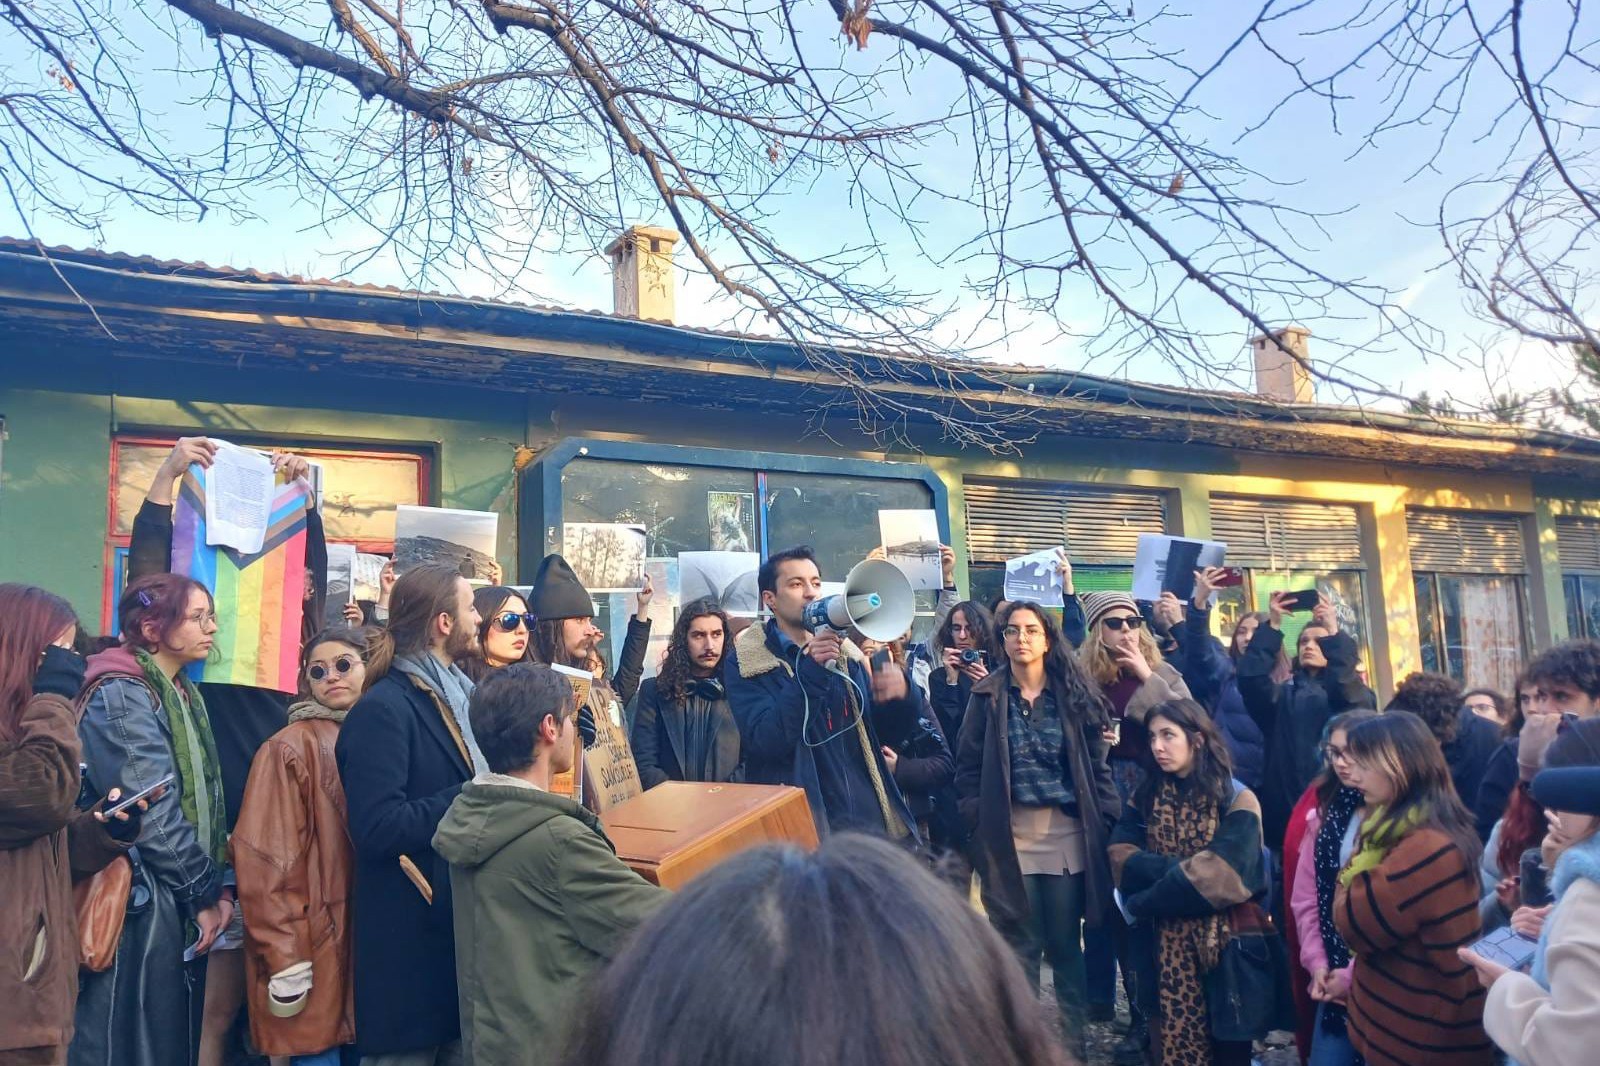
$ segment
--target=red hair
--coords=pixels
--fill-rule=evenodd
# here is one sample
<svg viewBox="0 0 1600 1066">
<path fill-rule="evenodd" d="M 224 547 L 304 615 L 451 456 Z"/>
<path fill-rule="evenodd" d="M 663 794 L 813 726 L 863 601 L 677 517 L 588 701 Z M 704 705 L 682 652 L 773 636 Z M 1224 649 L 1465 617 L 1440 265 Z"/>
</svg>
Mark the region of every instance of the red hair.
<svg viewBox="0 0 1600 1066">
<path fill-rule="evenodd" d="M 75 612 L 66 600 L 41 588 L 21 584 L 0 584 L 0 653 L 0 738 L 13 739 L 17 734 L 22 712 L 32 695 L 32 686 L 43 653 L 69 625 L 76 626 L 78 622 Z"/>
<path fill-rule="evenodd" d="M 118 603 L 118 619 L 123 645 L 148 651 L 163 642 L 170 633 L 183 623 L 187 613 L 190 594 L 197 589 L 205 593 L 208 603 L 212 602 L 211 595 L 204 585 L 189 577 L 168 573 L 160 573 L 140 578 L 126 587 Z M 143 627 L 148 623 L 155 627 L 155 645 L 145 639 Z"/>
</svg>

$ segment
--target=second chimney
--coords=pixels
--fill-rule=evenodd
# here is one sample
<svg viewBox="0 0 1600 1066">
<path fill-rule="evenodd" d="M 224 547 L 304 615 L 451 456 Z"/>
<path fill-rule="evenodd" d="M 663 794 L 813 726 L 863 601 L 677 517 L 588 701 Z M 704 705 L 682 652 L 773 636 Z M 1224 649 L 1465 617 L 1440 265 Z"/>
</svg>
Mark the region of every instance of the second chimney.
<svg viewBox="0 0 1600 1066">
<path fill-rule="evenodd" d="M 1257 394 L 1264 398 L 1287 403 L 1315 403 L 1314 383 L 1309 368 L 1309 330 L 1299 325 L 1289 325 L 1271 334 L 1256 337 L 1251 342 L 1253 352 Z"/>
<path fill-rule="evenodd" d="M 673 249 L 681 237 L 675 230 L 643 225 L 630 227 L 614 240 L 607 250 L 613 273 L 614 312 L 619 315 L 648 320 L 675 322 L 675 275 L 673 269 Z"/>
</svg>

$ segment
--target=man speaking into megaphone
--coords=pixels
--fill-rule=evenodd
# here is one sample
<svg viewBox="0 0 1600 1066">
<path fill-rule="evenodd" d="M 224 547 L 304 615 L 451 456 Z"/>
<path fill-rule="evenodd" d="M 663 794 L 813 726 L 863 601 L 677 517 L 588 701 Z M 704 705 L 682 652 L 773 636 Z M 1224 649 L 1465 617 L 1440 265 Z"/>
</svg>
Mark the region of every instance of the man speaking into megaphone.
<svg viewBox="0 0 1600 1066">
<path fill-rule="evenodd" d="M 850 829 L 915 843 L 916 822 L 883 759 L 875 722 L 915 720 L 919 707 L 910 697 L 905 673 L 891 665 L 874 674 L 865 658 L 840 630 L 848 624 L 870 635 L 891 630 L 896 638 L 910 626 L 914 609 L 909 583 L 891 564 L 864 564 L 852 571 L 843 595 L 823 603 L 821 574 L 813 551 L 803 546 L 772 554 L 760 568 L 758 582 L 762 604 L 771 617 L 742 631 L 725 666 L 728 701 L 739 727 L 747 782 L 804 787 L 820 833 Z"/>
</svg>

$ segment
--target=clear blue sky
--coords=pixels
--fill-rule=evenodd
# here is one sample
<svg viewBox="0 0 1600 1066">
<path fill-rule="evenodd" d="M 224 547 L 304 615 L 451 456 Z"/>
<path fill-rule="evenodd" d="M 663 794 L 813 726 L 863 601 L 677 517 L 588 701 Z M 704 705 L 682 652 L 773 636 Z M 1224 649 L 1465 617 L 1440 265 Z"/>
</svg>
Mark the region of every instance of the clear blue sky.
<svg viewBox="0 0 1600 1066">
<path fill-rule="evenodd" d="M 1252 168 L 1283 184 L 1281 195 L 1304 209 L 1338 213 L 1324 228 L 1299 227 L 1306 259 L 1333 276 L 1362 279 L 1394 289 L 1411 312 L 1439 332 L 1434 355 L 1396 344 L 1347 356 L 1347 366 L 1397 391 L 1480 396 L 1488 384 L 1473 367 L 1514 359 L 1520 388 L 1553 382 L 1559 362 L 1541 346 L 1511 341 L 1471 317 L 1432 223 L 1443 192 L 1494 163 L 1466 131 L 1486 129 L 1505 92 L 1486 78 L 1484 92 L 1470 93 L 1462 127 L 1430 169 L 1418 170 L 1436 148 L 1428 129 L 1398 131 L 1359 153 L 1360 138 L 1381 111 L 1384 88 L 1368 71 L 1344 82 L 1343 133 L 1333 131 L 1326 108 L 1306 101 L 1285 110 L 1269 125 L 1231 148 Z M 251 219 L 214 211 L 204 220 L 172 220 L 113 204 L 97 237 L 41 214 L 33 219 L 35 231 L 47 242 L 313 276 L 347 276 L 362 282 L 405 285 L 406 274 L 396 262 L 379 258 L 346 275 L 346 255 L 369 240 L 355 225 L 321 226 L 317 208 L 278 188 L 253 193 Z M 1257 49 L 1247 49 L 1210 81 L 1195 98 L 1211 118 L 1191 124 L 1190 133 L 1225 149 L 1286 91 L 1286 76 Z M 1177 382 L 1180 375 L 1162 361 L 1136 352 L 1089 360 L 1082 346 L 1043 328 L 1024 332 L 994 357 L 1119 375 L 1146 381 Z M 511 298 L 609 310 L 612 295 L 604 264 L 591 256 L 543 256 L 536 275 L 515 279 Z M 1192 66 L 1206 66 L 1246 13 L 1234 0 L 1193 0 L 1171 5 L 1154 45 L 1179 50 Z M 851 227 L 838 181 L 825 180 L 787 198 L 775 228 L 780 239 L 821 252 Z M 186 105 L 165 69 L 179 62 L 171 42 L 135 26 L 129 30 L 149 52 L 139 86 L 160 127 L 178 141 L 215 116 Z M 961 267 L 938 269 L 915 261 L 903 236 L 885 228 L 898 281 L 960 301 Z M 1218 333 L 1215 355 L 1239 368 L 1230 381 L 1206 382 L 1250 388 L 1243 352 L 1246 334 L 1229 313 L 1202 308 L 1195 323 Z M 729 320 L 702 277 L 680 283 L 680 320 L 693 325 L 725 326 Z M 1371 321 L 1313 321 L 1313 356 L 1330 357 L 1338 345 L 1360 345 L 1373 332 Z M 505 280 L 467 273 L 433 280 L 432 287 L 488 297 L 505 293 Z M 13 37 L 0 37 L 0 78 L 31 63 Z M 1337 36 L 1299 40 L 1314 65 L 1352 38 Z M 934 233 L 943 218 L 958 226 L 970 217 L 958 206 L 925 215 Z M 24 228 L 9 203 L 0 204 L 0 231 L 20 237 Z M 203 65 L 205 43 L 199 32 L 188 32 L 184 61 Z M 879 62 L 892 43 L 876 38 L 851 64 Z M 1354 0 L 1331 0 L 1312 6 L 1323 23 L 1336 10 L 1356 11 Z M 913 79 L 904 106 L 917 107 L 917 93 L 940 94 L 940 85 Z M 1092 324 L 1099 316 L 1088 305 L 1074 320 Z M 1586 105 L 1600 107 L 1600 85 L 1593 85 Z M 831 27 L 818 23 L 817 32 L 831 37 Z M 1135 0 L 1140 16 L 1151 6 Z M 971 322 L 975 310 L 956 317 Z"/>
</svg>

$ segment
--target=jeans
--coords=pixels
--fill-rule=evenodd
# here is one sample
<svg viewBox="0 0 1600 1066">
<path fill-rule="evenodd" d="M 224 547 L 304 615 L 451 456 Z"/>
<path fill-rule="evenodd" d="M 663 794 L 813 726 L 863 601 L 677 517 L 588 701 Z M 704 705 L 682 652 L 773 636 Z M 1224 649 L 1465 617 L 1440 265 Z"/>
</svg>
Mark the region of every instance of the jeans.
<svg viewBox="0 0 1600 1066">
<path fill-rule="evenodd" d="M 1323 1014 L 1327 1008 L 1327 1004 L 1318 1004 L 1314 1022 L 1311 1049 L 1308 1060 L 1308 1066 L 1353 1066 L 1359 1060 L 1347 1033 L 1336 1035 L 1325 1032 L 1322 1026 Z"/>
<path fill-rule="evenodd" d="M 372 1056 L 363 1056 L 360 1066 L 462 1066 L 464 1059 L 462 1042 L 458 1040 L 446 1045 L 407 1052 Z"/>
<path fill-rule="evenodd" d="M 1139 1017 L 1133 977 L 1130 971 L 1134 963 L 1128 939 L 1128 929 L 1119 912 L 1108 916 L 1105 924 L 1098 928 L 1084 930 L 1084 949 L 1088 1003 L 1109 1005 L 1115 1002 L 1115 986 L 1119 965 L 1122 971 L 1122 982 L 1135 1020 Z M 1123 804 L 1128 804 L 1144 775 L 1137 761 L 1113 758 L 1110 763 L 1113 781 Z"/>
<path fill-rule="evenodd" d="M 1086 983 L 1082 945 L 1083 922 L 1085 901 L 1084 874 L 1074 875 L 1028 875 L 1023 877 L 1031 915 L 1026 927 L 1014 933 L 1013 940 L 1024 969 L 1035 989 L 1039 988 L 1041 957 L 1048 959 L 1052 970 L 1055 995 L 1069 1047 L 1073 1047 L 1085 1031 L 1086 1015 Z"/>
<path fill-rule="evenodd" d="M 336 1047 L 314 1055 L 298 1055 L 290 1057 L 291 1066 L 341 1066 L 341 1049 Z"/>
</svg>

